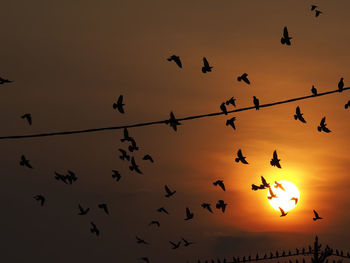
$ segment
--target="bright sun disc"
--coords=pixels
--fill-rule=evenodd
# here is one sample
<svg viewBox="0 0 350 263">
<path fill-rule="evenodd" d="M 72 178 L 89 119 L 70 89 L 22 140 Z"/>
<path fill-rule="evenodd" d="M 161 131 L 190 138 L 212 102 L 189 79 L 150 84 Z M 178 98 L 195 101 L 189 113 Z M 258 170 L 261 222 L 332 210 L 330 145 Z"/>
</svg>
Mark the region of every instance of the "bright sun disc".
<svg viewBox="0 0 350 263">
<path fill-rule="evenodd" d="M 280 207 L 286 212 L 291 210 L 296 207 L 300 200 L 300 194 L 298 188 L 292 183 L 288 181 L 282 180 L 281 181 L 277 181 L 277 183 L 281 184 L 285 191 L 283 190 L 279 187 L 277 187 L 276 183 L 271 184 L 271 189 L 273 193 L 278 197 L 274 198 L 268 199 L 269 202 L 272 207 L 277 210 L 280 211 L 279 207 Z M 267 195 L 269 198 L 270 194 L 269 190 Z"/>
</svg>

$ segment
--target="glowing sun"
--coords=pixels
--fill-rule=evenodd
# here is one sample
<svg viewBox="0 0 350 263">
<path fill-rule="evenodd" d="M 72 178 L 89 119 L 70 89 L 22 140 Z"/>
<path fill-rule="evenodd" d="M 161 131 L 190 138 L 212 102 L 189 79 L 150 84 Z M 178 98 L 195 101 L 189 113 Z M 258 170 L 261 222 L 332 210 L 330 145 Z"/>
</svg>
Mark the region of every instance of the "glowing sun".
<svg viewBox="0 0 350 263">
<path fill-rule="evenodd" d="M 298 188 L 292 183 L 288 181 L 282 180 L 280 181 L 275 181 L 275 183 L 271 184 L 271 192 L 269 189 L 267 196 L 268 196 L 268 200 L 271 206 L 275 209 L 279 211 L 280 211 L 279 207 L 280 207 L 286 212 L 291 210 L 297 206 L 297 205 L 300 201 L 300 194 Z"/>
</svg>

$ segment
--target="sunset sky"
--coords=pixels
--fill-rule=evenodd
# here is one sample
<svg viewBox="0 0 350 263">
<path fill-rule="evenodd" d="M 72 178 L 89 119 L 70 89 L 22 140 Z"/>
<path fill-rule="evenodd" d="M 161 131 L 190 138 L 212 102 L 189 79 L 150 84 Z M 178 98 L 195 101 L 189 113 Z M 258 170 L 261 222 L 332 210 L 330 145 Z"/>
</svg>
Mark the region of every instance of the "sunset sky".
<svg viewBox="0 0 350 263">
<path fill-rule="evenodd" d="M 350 250 L 350 210 L 349 151 L 350 109 L 345 110 L 344 105 L 350 98 L 350 90 L 326 96 L 255 110 L 183 122 L 176 133 L 166 124 L 128 129 L 140 148 L 134 155 L 144 175 L 129 171 L 127 162 L 119 160 L 119 148 L 127 149 L 127 143 L 121 143 L 122 130 L 62 136 L 0 141 L 0 150 L 1 262 L 85 262 L 139 262 L 140 257 L 149 257 L 150 262 L 195 262 L 199 259 L 239 256 L 306 246 L 312 243 L 316 233 L 322 243 L 339 249 Z M 349 50 L 350 36 L 350 1 L 240 0 L 181 0 L 77 1 L 59 0 L 43 1 L 3 0 L 1 6 L 0 27 L 1 31 L 0 76 L 15 81 L 1 86 L 0 118 L 2 125 L 0 136 L 15 135 L 115 126 L 168 119 L 171 110 L 179 118 L 193 115 L 219 112 L 221 103 L 235 96 L 237 108 L 253 106 L 253 96 L 258 97 L 261 104 L 309 95 L 313 84 L 320 92 L 335 90 L 340 78 L 344 77 L 345 87 L 350 86 Z M 260 175 L 270 181 L 289 180 L 300 189 L 299 205 L 284 218 L 268 204 L 266 191 L 251 191 L 251 183 L 260 184 Z M 68 169 L 74 171 L 79 179 L 72 185 L 66 185 L 54 179 L 54 171 L 65 174 Z M 197 244 L 172 250 L 169 241 L 178 242 L 182 237 Z M 124 97 L 125 115 L 113 110 L 112 105 L 122 93 Z M 293 38 L 291 46 L 282 45 L 280 39 L 285 25 Z M 242 149 L 250 164 L 244 165 L 234 161 L 238 149 Z M 324 115 L 331 133 L 319 133 L 316 128 Z M 270 166 L 273 150 L 278 152 L 282 169 Z M 32 162 L 33 170 L 18 165 L 22 153 Z M 294 120 L 295 106 L 300 106 L 307 123 Z M 203 55 L 214 69 L 205 75 L 201 71 Z M 181 57 L 183 69 L 165 59 L 174 54 Z M 228 204 L 225 214 L 214 208 L 220 198 Z M 91 220 L 100 228 L 101 234 L 98 238 L 90 233 Z M 42 208 L 32 197 L 38 194 L 46 196 L 46 203 Z M 165 198 L 164 184 L 177 191 L 173 197 Z M 236 80 L 244 72 L 249 74 L 250 86 Z M 310 10 L 311 4 L 317 4 L 322 13 L 317 19 Z M 236 131 L 225 125 L 227 118 L 236 117 Z M 78 204 L 91 209 L 86 216 L 78 216 Z M 108 203 L 110 215 L 106 215 L 96 206 L 101 203 Z M 186 206 L 194 212 L 193 220 L 184 221 Z M 226 192 L 211 184 L 218 179 L 224 180 Z M 123 177 L 118 183 L 112 179 L 112 170 L 118 170 Z M 147 246 L 138 245 L 134 236 L 140 236 L 151 244 Z M 20 118 L 24 113 L 32 113 L 33 125 Z M 212 203 L 213 215 L 200 206 L 204 202 Z M 147 153 L 154 158 L 154 165 L 141 159 Z M 323 220 L 313 221 L 313 209 L 318 211 Z M 156 210 L 163 205 L 171 215 L 160 214 Z M 160 228 L 148 226 L 151 220 L 160 220 Z"/>
</svg>

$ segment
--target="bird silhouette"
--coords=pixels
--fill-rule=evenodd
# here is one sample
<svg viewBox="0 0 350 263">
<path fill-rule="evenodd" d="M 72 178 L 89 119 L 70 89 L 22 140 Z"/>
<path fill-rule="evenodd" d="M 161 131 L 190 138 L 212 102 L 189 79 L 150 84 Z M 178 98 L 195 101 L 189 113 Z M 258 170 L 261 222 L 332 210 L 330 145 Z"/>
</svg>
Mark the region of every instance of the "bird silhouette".
<svg viewBox="0 0 350 263">
<path fill-rule="evenodd" d="M 339 82 L 338 85 L 338 91 L 341 92 L 343 91 L 344 86 L 343 77 L 341 77 Z"/>
<path fill-rule="evenodd" d="M 127 128 L 124 128 L 123 132 L 124 138 L 121 139 L 121 142 L 128 141 L 132 141 L 133 139 L 131 136 L 130 138 Z"/>
<path fill-rule="evenodd" d="M 192 244 L 196 244 L 194 242 L 190 242 L 185 239 L 182 237 L 180 238 L 183 240 L 184 244 L 185 248 L 186 247 Z"/>
<path fill-rule="evenodd" d="M 151 263 L 150 262 L 148 257 L 143 257 L 139 259 L 147 263 Z"/>
<path fill-rule="evenodd" d="M 120 113 L 124 114 L 125 112 L 123 106 L 125 106 L 125 104 L 123 104 L 123 95 L 120 95 L 117 101 L 117 103 L 113 103 L 113 109 L 117 109 Z"/>
<path fill-rule="evenodd" d="M 91 233 L 95 233 L 96 236 L 99 236 L 100 232 L 96 225 L 92 222 L 91 221 L 91 225 L 92 227 L 90 229 Z"/>
<path fill-rule="evenodd" d="M 277 195 L 273 193 L 272 189 L 271 188 L 270 186 L 269 188 L 269 192 L 270 196 L 268 196 L 268 199 L 271 200 L 273 198 L 277 198 Z"/>
<path fill-rule="evenodd" d="M 317 94 L 317 90 L 314 86 L 313 84 L 312 87 L 311 91 L 314 96 L 318 95 Z"/>
<path fill-rule="evenodd" d="M 212 183 L 214 184 L 212 185 L 216 186 L 220 186 L 224 192 L 225 190 L 225 186 L 223 180 L 218 180 Z"/>
<path fill-rule="evenodd" d="M 276 149 L 273 153 L 273 157 L 270 162 L 271 166 L 275 166 L 279 168 L 281 168 L 280 162 L 280 158 L 279 160 L 277 154 Z"/>
<path fill-rule="evenodd" d="M 118 181 L 122 178 L 121 177 L 120 173 L 116 170 L 112 170 L 113 173 L 112 176 L 113 179 L 117 179 L 115 180 Z"/>
<path fill-rule="evenodd" d="M 323 117 L 321 121 L 319 126 L 317 128 L 319 132 L 323 131 L 327 133 L 331 132 L 326 126 L 328 125 L 325 123 L 326 117 Z"/>
<path fill-rule="evenodd" d="M 227 120 L 226 122 L 226 126 L 230 126 L 235 130 L 236 130 L 235 123 L 234 123 L 236 119 L 236 117 L 234 117 L 232 118 Z"/>
<path fill-rule="evenodd" d="M 295 202 L 295 206 L 298 202 L 298 198 L 294 197 L 293 196 L 290 200 Z"/>
<path fill-rule="evenodd" d="M 296 110 L 296 114 L 294 115 L 294 119 L 297 120 L 299 119 L 301 122 L 306 123 L 306 122 L 303 116 L 303 112 L 302 114 L 299 106 L 297 106 Z"/>
<path fill-rule="evenodd" d="M 230 104 L 235 107 L 236 107 L 236 102 L 235 104 L 236 99 L 233 97 L 232 97 L 224 103 L 226 103 L 226 105 L 230 105 Z"/>
<path fill-rule="evenodd" d="M 182 124 L 176 119 L 174 114 L 172 113 L 174 112 L 170 112 L 170 119 L 164 122 L 166 123 L 166 124 L 171 126 L 175 132 L 176 130 L 177 132 L 177 126 Z"/>
<path fill-rule="evenodd" d="M 146 154 L 143 158 L 143 160 L 146 160 L 147 162 L 147 160 L 151 162 L 152 163 L 154 163 L 154 161 L 150 155 L 148 154 Z"/>
<path fill-rule="evenodd" d="M 179 247 L 181 243 L 181 241 L 180 241 L 177 243 L 175 243 L 171 241 L 168 242 L 172 245 L 172 249 L 176 249 L 179 248 Z"/>
<path fill-rule="evenodd" d="M 55 174 L 55 179 L 59 181 L 60 181 L 60 180 L 66 184 L 68 184 L 67 179 L 68 178 L 64 175 L 60 174 L 56 172 L 54 172 Z"/>
<path fill-rule="evenodd" d="M 266 188 L 264 185 L 256 186 L 258 185 L 252 184 L 252 189 L 253 191 L 262 190 Z"/>
<path fill-rule="evenodd" d="M 29 125 L 32 125 L 32 118 L 30 113 L 27 113 L 21 116 L 22 119 L 26 119 Z"/>
<path fill-rule="evenodd" d="M 156 210 L 161 213 L 162 213 L 162 212 L 166 214 L 170 214 L 169 213 L 164 207 L 161 207 Z"/>
<path fill-rule="evenodd" d="M 211 72 L 211 69 L 214 68 L 210 66 L 206 58 L 204 56 L 203 58 L 203 62 L 204 66 L 202 68 L 202 72 L 204 73 Z"/>
<path fill-rule="evenodd" d="M 187 206 L 186 208 L 186 218 L 183 220 L 189 220 L 193 218 L 194 216 L 193 212 L 192 214 L 189 208 Z"/>
<path fill-rule="evenodd" d="M 266 179 L 262 176 L 261 177 L 262 184 L 265 188 L 269 188 L 271 186 L 269 185 L 271 184 L 267 183 Z"/>
<path fill-rule="evenodd" d="M 201 207 L 208 210 L 209 212 L 213 213 L 212 208 L 211 210 L 211 205 L 208 203 L 203 203 L 202 202 Z"/>
<path fill-rule="evenodd" d="M 345 106 L 345 109 L 348 109 L 350 106 L 350 100 L 345 104 L 344 108 Z"/>
<path fill-rule="evenodd" d="M 311 11 L 314 11 L 318 6 L 315 5 L 311 5 Z"/>
<path fill-rule="evenodd" d="M 222 112 L 226 115 L 228 114 L 225 104 L 225 102 L 223 102 L 222 104 L 221 102 L 220 108 Z"/>
<path fill-rule="evenodd" d="M 182 63 L 179 56 L 173 55 L 168 58 L 166 59 L 169 61 L 174 61 L 180 69 L 181 67 L 182 69 Z"/>
<path fill-rule="evenodd" d="M 287 215 L 289 213 L 286 213 L 280 206 L 279 208 L 281 212 L 280 218 L 281 217 L 283 217 Z"/>
<path fill-rule="evenodd" d="M 153 225 L 157 225 L 155 226 L 160 227 L 160 222 L 158 221 L 151 221 L 149 224 L 149 226 Z"/>
<path fill-rule="evenodd" d="M 166 193 L 165 197 L 169 198 L 170 197 L 176 193 L 175 189 L 174 191 L 171 191 L 167 185 L 164 186 Z"/>
<path fill-rule="evenodd" d="M 133 139 L 131 139 L 130 144 L 128 148 L 128 150 L 131 152 L 133 152 L 140 149 L 139 148 L 137 145 L 135 140 Z"/>
<path fill-rule="evenodd" d="M 89 211 L 91 209 L 88 208 L 84 209 L 80 204 L 78 205 L 79 211 L 78 215 L 86 215 Z"/>
<path fill-rule="evenodd" d="M 7 83 L 9 83 L 13 82 L 13 81 L 6 79 L 5 79 L 1 77 L 0 78 L 0 85 Z"/>
<path fill-rule="evenodd" d="M 315 17 L 317 17 L 321 14 L 323 13 L 323 12 L 319 10 L 315 10 Z"/>
<path fill-rule="evenodd" d="M 142 239 L 137 236 L 136 237 L 137 244 L 143 244 L 148 245 L 149 243 Z"/>
<path fill-rule="evenodd" d="M 281 44 L 291 45 L 290 39 L 291 41 L 292 37 L 291 36 L 290 38 L 287 27 L 284 27 L 283 31 L 283 35 L 281 39 Z"/>
<path fill-rule="evenodd" d="M 43 206 L 46 200 L 44 196 L 40 195 L 37 195 L 33 197 L 36 201 L 40 202 L 40 205 Z"/>
<path fill-rule="evenodd" d="M 98 204 L 98 207 L 103 210 L 105 210 L 103 211 L 107 214 L 109 214 L 109 210 L 108 209 L 107 204 L 103 203 L 102 204 Z"/>
<path fill-rule="evenodd" d="M 243 156 L 241 149 L 239 149 L 237 153 L 237 158 L 235 158 L 235 160 L 238 164 L 238 162 L 242 162 L 244 164 L 248 164 L 247 160 L 246 162 L 246 158 L 247 157 Z"/>
<path fill-rule="evenodd" d="M 67 171 L 68 173 L 65 177 L 70 185 L 78 179 L 74 172 L 73 172 L 69 170 Z"/>
<path fill-rule="evenodd" d="M 140 174 L 142 174 L 141 170 L 140 170 L 138 165 L 136 163 L 134 157 L 132 157 L 131 160 L 131 166 L 129 166 L 129 168 L 131 171 L 135 171 Z"/>
<path fill-rule="evenodd" d="M 29 160 L 27 159 L 26 158 L 24 155 L 21 155 L 20 165 L 23 166 L 27 167 L 31 169 L 33 169 L 33 167 L 31 165 Z"/>
<path fill-rule="evenodd" d="M 315 221 L 320 219 L 324 219 L 321 217 L 320 217 L 318 213 L 314 210 L 313 210 L 315 218 L 314 216 L 313 220 Z"/>
<path fill-rule="evenodd" d="M 260 102 L 259 104 L 259 99 L 255 97 L 257 96 L 253 96 L 253 102 L 256 109 L 257 110 L 259 110 L 259 106 Z"/>
<path fill-rule="evenodd" d="M 250 82 L 248 78 L 247 79 L 248 74 L 247 73 L 243 73 L 241 76 L 237 77 L 237 80 L 240 82 L 243 80 L 246 84 L 250 85 Z"/>
<path fill-rule="evenodd" d="M 216 203 L 216 208 L 219 209 L 221 209 L 224 214 L 227 205 L 226 202 L 225 204 L 223 200 L 218 200 L 217 205 Z"/>
<path fill-rule="evenodd" d="M 274 186 L 276 189 L 279 188 L 284 191 L 286 191 L 282 184 L 277 182 L 278 181 L 275 181 L 275 185 Z"/>
<path fill-rule="evenodd" d="M 129 161 L 130 159 L 130 157 L 125 150 L 121 149 L 118 150 L 120 151 L 122 155 L 118 157 L 122 160 L 126 160 Z"/>
</svg>

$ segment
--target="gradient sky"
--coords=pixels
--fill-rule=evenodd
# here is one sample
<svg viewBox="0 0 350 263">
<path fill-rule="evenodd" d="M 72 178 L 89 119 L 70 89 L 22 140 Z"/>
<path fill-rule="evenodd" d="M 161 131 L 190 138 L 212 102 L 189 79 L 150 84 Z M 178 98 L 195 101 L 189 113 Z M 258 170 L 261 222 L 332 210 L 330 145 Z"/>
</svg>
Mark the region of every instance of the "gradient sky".
<svg viewBox="0 0 350 263">
<path fill-rule="evenodd" d="M 345 92 L 264 109 L 257 112 L 253 110 L 235 114 L 237 131 L 225 126 L 227 117 L 221 116 L 185 122 L 176 132 L 164 125 L 129 129 L 141 149 L 135 155 L 145 175 L 130 173 L 127 164 L 118 158 L 122 131 L 17 140 L 0 141 L 0 168 L 2 181 L 0 185 L 2 260 L 9 262 L 137 262 L 137 258 L 148 256 L 152 262 L 182 262 L 214 257 L 247 255 L 252 253 L 306 246 L 319 234 L 321 242 L 342 249 L 350 248 L 349 176 L 350 164 L 349 148 L 350 110 L 344 110 L 344 105 L 350 98 L 350 92 Z M 221 102 L 235 95 L 238 107 L 251 106 L 254 94 L 264 103 L 308 95 L 313 84 L 321 92 L 336 89 L 340 77 L 344 77 L 345 86 L 349 86 L 350 1 L 346 0 L 328 1 L 256 0 L 146 1 L 142 0 L 120 1 L 69 1 L 65 0 L 37 1 L 3 0 L 0 26 L 2 34 L 0 53 L 0 75 L 15 82 L 1 86 L 0 116 L 2 123 L 1 136 L 110 126 L 166 119 L 172 109 L 177 117 L 217 112 Z M 259 183 L 261 174 L 268 180 L 290 180 L 298 186 L 301 196 L 299 206 L 283 218 L 267 203 L 266 192 L 252 192 L 251 183 Z M 70 187 L 54 180 L 54 171 L 65 173 L 67 169 L 74 171 L 80 179 Z M 210 214 L 199 206 L 203 202 L 216 203 L 221 198 L 228 203 L 227 212 Z M 171 250 L 168 241 L 178 241 L 181 236 L 195 242 L 195 246 Z M 126 114 L 122 115 L 112 110 L 112 105 L 120 94 L 124 94 Z M 284 25 L 288 26 L 293 46 L 281 46 L 280 41 Z M 246 166 L 234 162 L 234 156 L 240 147 L 250 163 Z M 275 148 L 281 159 L 282 169 L 271 167 L 269 163 Z M 179 55 L 184 63 L 181 70 L 165 59 L 173 54 Z M 326 117 L 331 134 L 316 132 L 322 116 Z M 35 168 L 31 170 L 18 166 L 21 154 L 25 154 Z M 203 55 L 214 67 L 211 73 L 203 74 L 201 70 Z M 293 115 L 299 104 L 308 124 L 295 121 Z M 251 83 L 250 87 L 236 81 L 237 75 L 248 72 Z M 94 221 L 102 231 L 98 239 L 89 232 L 90 221 Z M 178 191 L 172 199 L 164 198 L 164 184 Z M 186 205 L 194 211 L 196 217 L 190 222 L 184 222 Z M 28 111 L 33 115 L 33 125 L 29 126 L 19 117 Z M 99 211 L 96 204 L 106 202 L 110 208 L 109 217 Z M 227 189 L 225 193 L 211 184 L 218 179 L 224 179 Z M 315 2 L 323 12 L 317 20 L 309 9 Z M 32 197 L 42 193 L 48 200 L 41 208 Z M 79 203 L 91 209 L 85 217 L 77 216 Z M 144 248 L 135 243 L 136 234 L 152 244 Z M 123 176 L 120 182 L 113 182 L 111 169 L 119 170 Z M 153 165 L 140 160 L 148 152 L 156 160 Z M 316 222 L 312 221 L 314 208 L 326 219 Z M 159 229 L 148 227 L 148 223 L 156 218 L 162 223 Z M 171 216 L 158 214 L 155 209 L 165 205 Z"/>
</svg>

